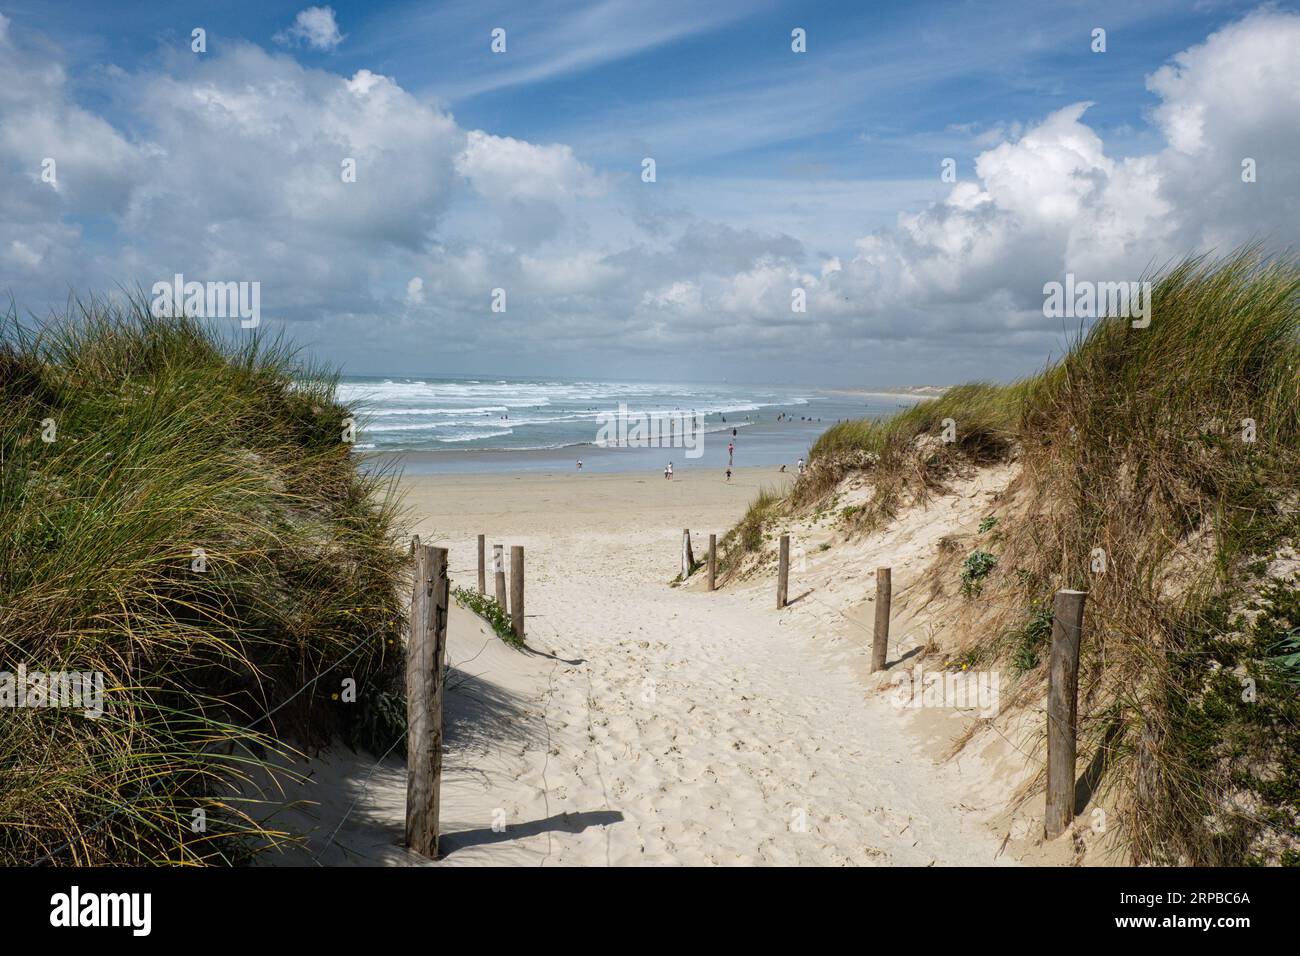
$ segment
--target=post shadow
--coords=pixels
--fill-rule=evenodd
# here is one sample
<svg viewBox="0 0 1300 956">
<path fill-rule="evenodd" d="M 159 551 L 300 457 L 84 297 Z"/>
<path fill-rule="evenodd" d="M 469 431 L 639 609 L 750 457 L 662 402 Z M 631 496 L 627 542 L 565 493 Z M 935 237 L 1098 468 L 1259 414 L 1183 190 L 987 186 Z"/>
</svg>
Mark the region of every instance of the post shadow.
<svg viewBox="0 0 1300 956">
<path fill-rule="evenodd" d="M 550 832 L 579 833 L 592 826 L 607 826 L 623 821 L 624 817 L 621 811 L 602 810 L 571 813 L 558 813 L 546 818 L 521 824 L 507 825 L 504 830 L 497 832 L 490 827 L 478 828 L 443 834 L 440 841 L 441 856 L 445 857 L 456 850 L 476 846 L 482 846 L 511 841 Z"/>
</svg>

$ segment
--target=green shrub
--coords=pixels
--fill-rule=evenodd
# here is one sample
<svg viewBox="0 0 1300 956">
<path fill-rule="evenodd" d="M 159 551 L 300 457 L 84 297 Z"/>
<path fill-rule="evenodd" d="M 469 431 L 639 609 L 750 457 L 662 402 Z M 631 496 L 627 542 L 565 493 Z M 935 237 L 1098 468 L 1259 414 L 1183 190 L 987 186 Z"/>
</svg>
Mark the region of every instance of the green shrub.
<svg viewBox="0 0 1300 956">
<path fill-rule="evenodd" d="M 961 574 L 961 594 L 968 596 L 976 596 L 981 593 L 982 583 L 997 564 L 997 556 L 983 550 L 976 550 L 969 555 L 964 562 Z"/>
<path fill-rule="evenodd" d="M 455 599 L 462 605 L 485 620 L 502 640 L 516 648 L 523 648 L 525 643 L 514 634 L 512 623 L 506 611 L 494 598 L 465 587 L 455 587 L 454 592 Z"/>
</svg>

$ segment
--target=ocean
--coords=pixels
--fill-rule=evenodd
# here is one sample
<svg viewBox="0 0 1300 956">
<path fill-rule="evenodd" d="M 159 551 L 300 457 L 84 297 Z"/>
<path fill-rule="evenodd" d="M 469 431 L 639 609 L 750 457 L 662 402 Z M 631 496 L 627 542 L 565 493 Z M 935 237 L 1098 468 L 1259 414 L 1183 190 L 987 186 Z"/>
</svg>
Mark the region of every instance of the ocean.
<svg viewBox="0 0 1300 956">
<path fill-rule="evenodd" d="M 854 394 L 793 386 L 713 385 L 514 378 L 351 377 L 340 380 L 339 399 L 357 415 L 356 451 L 372 462 L 397 463 L 410 474 L 574 470 L 580 458 L 585 471 L 661 471 L 670 460 L 675 470 L 726 468 L 729 444 L 735 444 L 732 459 L 736 467 L 794 465 L 824 430 L 842 419 L 888 416 L 918 399 L 904 394 Z M 634 425 L 618 431 L 619 418 Z"/>
</svg>

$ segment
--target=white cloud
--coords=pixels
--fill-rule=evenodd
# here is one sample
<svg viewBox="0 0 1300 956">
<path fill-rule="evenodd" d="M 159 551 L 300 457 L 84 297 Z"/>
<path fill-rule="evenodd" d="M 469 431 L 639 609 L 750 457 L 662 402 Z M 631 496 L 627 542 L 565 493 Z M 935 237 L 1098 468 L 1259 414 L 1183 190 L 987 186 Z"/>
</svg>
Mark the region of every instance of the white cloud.
<svg viewBox="0 0 1300 956">
<path fill-rule="evenodd" d="M 520 260 L 521 274 L 529 290 L 546 295 L 565 296 L 594 294 L 608 289 L 623 276 L 623 270 L 595 252 L 583 252 L 575 255 L 538 257 L 524 254 Z"/>
<path fill-rule="evenodd" d="M 985 150 L 976 160 L 977 181 L 957 183 L 946 198 L 915 214 L 900 214 L 895 226 L 858 240 L 856 255 L 839 270 L 814 281 L 809 310 L 843 317 L 841 328 L 871 337 L 928 336 L 940 329 L 963 334 L 1032 327 L 1055 332 L 1039 312 L 1042 284 L 1068 272 L 1100 278 L 1135 279 L 1146 270 L 1198 250 L 1224 251 L 1255 238 L 1294 239 L 1300 172 L 1300 62 L 1300 16 L 1262 12 L 1223 29 L 1154 73 L 1147 85 L 1163 99 L 1151 116 L 1169 145 L 1153 154 L 1118 159 L 1108 155 L 1101 137 L 1085 123 L 1087 102 L 1070 105 L 1031 125 L 1022 136 Z M 1260 182 L 1242 183 L 1240 162 L 1246 155 L 1257 159 Z"/>
<path fill-rule="evenodd" d="M 22 240 L 11 240 L 8 258 L 19 266 L 31 271 L 40 265 L 43 257 Z"/>
<path fill-rule="evenodd" d="M 455 169 L 496 214 L 503 240 L 517 248 L 531 248 L 556 236 L 563 228 L 567 214 L 577 200 L 601 195 L 608 185 L 590 167 L 578 160 L 569 146 L 561 144 L 541 145 L 473 130 L 467 134 L 464 151 L 455 159 Z"/>
<path fill-rule="evenodd" d="M 81 229 L 69 216 L 120 217 L 128 208 L 132 186 L 146 173 L 143 154 L 105 120 L 71 102 L 66 71 L 40 50 L 32 51 L 16 45 L 10 19 L 0 16 L 0 260 L 9 267 L 0 273 L 0 295 L 33 296 L 50 301 L 66 297 L 69 287 L 103 279 L 93 274 L 92 257 L 83 246 Z"/>
<path fill-rule="evenodd" d="M 424 283 L 423 279 L 419 277 L 413 277 L 408 282 L 406 288 L 406 301 L 408 305 L 422 305 L 425 301 L 424 290 L 423 292 Z"/>
<path fill-rule="evenodd" d="M 465 150 L 456 160 L 457 171 L 467 178 L 478 193 L 491 200 L 554 200 L 597 194 L 601 184 L 590 168 L 576 159 L 571 148 L 563 144 L 540 145 L 475 131 L 468 134 Z"/>
<path fill-rule="evenodd" d="M 448 113 L 371 69 L 344 77 L 244 43 L 225 44 L 209 57 L 164 58 L 134 72 L 105 71 L 117 124 L 78 105 L 62 66 L 44 50 L 22 48 L 7 20 L 0 19 L 0 257 L 21 306 L 61 301 L 70 287 L 101 290 L 173 275 L 262 281 L 265 315 L 316 322 L 311 338 L 348 361 L 362 340 L 377 354 L 405 362 L 437 332 L 494 363 L 507 342 L 521 362 L 568 349 L 647 355 L 654 366 L 702 341 L 725 368 L 743 360 L 852 370 L 888 342 L 891 367 L 959 355 L 953 376 L 1000 374 L 1035 367 L 1062 331 L 1041 316 L 1042 284 L 1063 274 L 1121 279 L 1193 250 L 1230 247 L 1255 236 L 1294 240 L 1300 177 L 1300 16 L 1267 11 L 1232 24 L 1153 73 L 1147 85 L 1159 99 L 1150 120 L 1168 144 L 1145 155 L 1117 156 L 1088 121 L 1088 103 L 1074 103 L 1028 123 L 1009 116 L 965 179 L 918 208 L 923 183 L 893 197 L 907 208 L 885 230 L 845 233 L 846 182 L 808 191 L 810 207 L 780 196 L 776 180 L 743 182 L 710 206 L 710 182 L 641 184 L 634 163 L 621 175 L 596 170 L 569 146 L 462 129 Z M 39 181 L 41 157 L 58 159 L 59 190 Z M 491 289 L 507 289 L 508 313 L 489 313 Z M 889 184 L 869 184 L 873 215 L 889 193 Z M 1240 162 L 1257 160 L 1259 182 L 1241 183 Z M 808 291 L 807 315 L 790 309 L 795 286 Z M 356 182 L 343 182 L 340 164 L 355 160 Z M 719 222 L 685 211 L 708 207 Z M 820 227 L 835 218 L 834 243 Z M 91 219 L 99 237 L 82 234 Z"/>
<path fill-rule="evenodd" d="M 345 37 L 339 31 L 334 10 L 330 7 L 313 6 L 304 9 L 297 14 L 294 23 L 284 31 L 275 35 L 275 41 L 286 45 L 301 43 L 321 51 L 330 51 L 338 47 Z"/>
<path fill-rule="evenodd" d="M 654 290 L 647 290 L 642 297 L 641 304 L 649 309 L 664 311 L 671 311 L 693 316 L 702 313 L 702 302 L 701 291 L 697 283 L 686 281 L 674 281 L 665 288 Z"/>
</svg>

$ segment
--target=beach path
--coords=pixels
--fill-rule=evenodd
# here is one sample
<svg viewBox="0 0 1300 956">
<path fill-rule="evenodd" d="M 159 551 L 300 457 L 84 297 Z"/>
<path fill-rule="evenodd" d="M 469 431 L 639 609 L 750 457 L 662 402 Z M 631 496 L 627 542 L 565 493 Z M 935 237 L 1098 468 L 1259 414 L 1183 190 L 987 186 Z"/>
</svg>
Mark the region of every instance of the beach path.
<svg viewBox="0 0 1300 956">
<path fill-rule="evenodd" d="M 476 533 L 493 543 L 526 547 L 528 654 L 521 654 L 498 643 L 474 617 L 458 613 L 451 622 L 450 653 L 478 701 L 448 699 L 453 723 L 487 726 L 487 731 L 450 734 L 444 781 L 443 844 L 445 864 L 964 864 L 996 862 L 1000 840 L 970 812 L 970 794 L 952 765 L 936 764 L 899 725 L 898 712 L 812 639 L 813 615 L 778 610 L 764 580 L 708 594 L 697 585 L 676 588 L 682 527 L 692 527 L 697 557 L 741 515 L 762 481 L 778 481 L 778 475 L 747 473 L 728 486 L 711 474 L 686 474 L 669 483 L 655 477 L 583 476 L 414 479 L 408 493 L 422 540 L 450 548 L 454 582 L 474 587 Z"/>
</svg>

